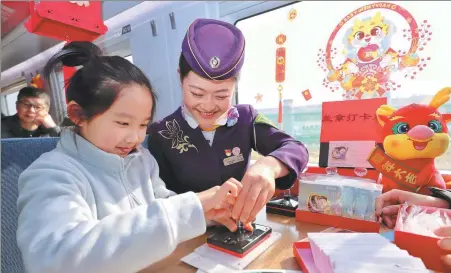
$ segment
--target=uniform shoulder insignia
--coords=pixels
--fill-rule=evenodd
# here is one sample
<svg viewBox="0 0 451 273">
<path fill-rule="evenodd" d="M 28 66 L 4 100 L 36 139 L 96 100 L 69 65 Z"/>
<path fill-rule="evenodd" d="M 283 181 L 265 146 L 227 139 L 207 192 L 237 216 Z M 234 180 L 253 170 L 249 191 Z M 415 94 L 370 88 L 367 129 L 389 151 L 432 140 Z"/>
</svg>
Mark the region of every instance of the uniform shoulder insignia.
<svg viewBox="0 0 451 273">
<path fill-rule="evenodd" d="M 269 119 L 264 115 L 260 113 L 258 113 L 254 121 L 254 124 L 265 124 L 275 128 L 278 129 L 276 125 Z"/>
</svg>

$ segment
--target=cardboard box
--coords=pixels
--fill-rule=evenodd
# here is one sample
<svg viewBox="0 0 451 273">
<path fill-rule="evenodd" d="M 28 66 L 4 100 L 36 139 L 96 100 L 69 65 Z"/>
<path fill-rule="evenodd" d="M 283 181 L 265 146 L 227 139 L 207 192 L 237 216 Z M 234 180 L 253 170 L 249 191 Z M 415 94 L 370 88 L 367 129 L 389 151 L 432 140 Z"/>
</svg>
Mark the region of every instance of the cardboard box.
<svg viewBox="0 0 451 273">
<path fill-rule="evenodd" d="M 298 242 L 294 242 L 293 245 L 293 254 L 297 263 L 300 267 L 303 273 L 319 273 L 319 271 L 316 266 L 313 257 L 312 251 L 310 246 L 310 242 L 306 241 L 300 241 Z"/>
<path fill-rule="evenodd" d="M 446 271 L 441 258 L 445 253 L 439 248 L 437 244 L 440 238 L 436 238 L 407 232 L 401 230 L 403 220 L 401 216 L 400 218 L 403 209 L 400 209 L 394 231 L 395 243 L 398 247 L 405 250 L 409 252 L 409 254 L 416 257 L 421 258 L 423 262 L 428 269 L 440 272 L 444 272 Z M 447 214 L 451 217 L 451 210 L 447 209 L 443 209 L 432 207 L 416 206 L 425 209 L 428 213 L 432 213 L 436 211 L 442 211 Z M 407 206 L 407 211 L 408 213 L 412 206 Z"/>
</svg>

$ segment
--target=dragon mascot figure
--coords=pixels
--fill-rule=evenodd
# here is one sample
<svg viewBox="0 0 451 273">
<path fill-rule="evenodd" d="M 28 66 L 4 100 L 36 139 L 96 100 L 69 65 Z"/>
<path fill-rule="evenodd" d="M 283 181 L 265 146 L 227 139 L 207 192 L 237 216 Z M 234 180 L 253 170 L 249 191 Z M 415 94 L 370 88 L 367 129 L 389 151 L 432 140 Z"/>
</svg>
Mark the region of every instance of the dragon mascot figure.
<svg viewBox="0 0 451 273">
<path fill-rule="evenodd" d="M 435 166 L 435 158 L 441 156 L 447 151 L 450 141 L 447 124 L 451 119 L 451 114 L 442 114 L 437 109 L 450 99 L 451 88 L 447 87 L 437 92 L 429 105 L 417 104 L 411 104 L 398 109 L 385 105 L 380 106 L 376 112 L 378 122 L 382 127 L 384 139 L 383 149 L 377 145 L 368 158 L 369 163 L 382 174 L 383 192 L 393 189 L 400 189 L 430 195 L 429 186 L 445 189 L 451 182 L 446 182 Z"/>
</svg>

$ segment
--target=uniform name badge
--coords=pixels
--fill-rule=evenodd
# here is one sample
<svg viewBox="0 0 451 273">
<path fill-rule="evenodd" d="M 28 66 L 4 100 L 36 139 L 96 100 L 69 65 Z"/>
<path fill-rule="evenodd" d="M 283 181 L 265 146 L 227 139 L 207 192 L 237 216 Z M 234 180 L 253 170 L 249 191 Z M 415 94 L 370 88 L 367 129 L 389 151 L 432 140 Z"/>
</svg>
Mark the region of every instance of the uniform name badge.
<svg viewBox="0 0 451 273">
<path fill-rule="evenodd" d="M 225 150 L 225 153 L 227 157 L 223 159 L 224 166 L 228 166 L 236 163 L 244 161 L 244 159 L 243 154 L 240 153 L 240 149 L 237 147 L 235 147 L 232 151 L 228 150 Z"/>
</svg>

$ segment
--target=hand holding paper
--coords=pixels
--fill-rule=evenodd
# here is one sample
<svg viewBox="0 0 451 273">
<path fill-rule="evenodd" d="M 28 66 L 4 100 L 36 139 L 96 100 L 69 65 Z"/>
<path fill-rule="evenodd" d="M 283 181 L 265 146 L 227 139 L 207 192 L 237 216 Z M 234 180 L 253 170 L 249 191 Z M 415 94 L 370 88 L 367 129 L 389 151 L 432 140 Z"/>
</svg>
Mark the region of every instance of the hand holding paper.
<svg viewBox="0 0 451 273">
<path fill-rule="evenodd" d="M 400 205 L 406 203 L 418 205 L 435 207 L 442 208 L 448 208 L 449 204 L 444 200 L 433 197 L 396 189 L 385 193 L 376 198 L 376 216 L 379 220 L 379 222 L 383 221 L 387 226 L 389 228 L 394 228 L 396 220 L 400 207 Z"/>
</svg>

